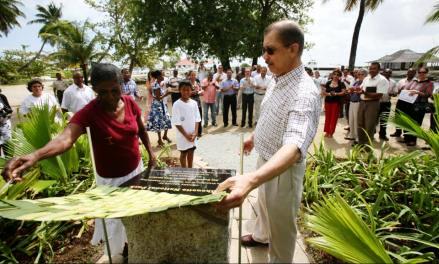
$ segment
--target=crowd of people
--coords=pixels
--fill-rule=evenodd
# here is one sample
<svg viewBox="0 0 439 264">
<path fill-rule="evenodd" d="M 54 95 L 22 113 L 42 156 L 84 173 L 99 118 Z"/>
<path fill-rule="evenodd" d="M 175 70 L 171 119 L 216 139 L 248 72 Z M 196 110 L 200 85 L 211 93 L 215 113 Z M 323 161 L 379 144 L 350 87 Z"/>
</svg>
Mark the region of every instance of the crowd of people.
<svg viewBox="0 0 439 264">
<path fill-rule="evenodd" d="M 380 64 L 372 61 L 368 70 L 362 68 L 353 70 L 343 69 L 336 69 L 330 73 L 327 79 L 320 77 L 320 73 L 308 68 L 307 72 L 313 79 L 317 87 L 321 88 L 324 104 L 325 120 L 324 129 L 325 137 L 332 139 L 339 119 L 345 117 L 348 124 L 344 129 L 348 131 L 345 140 L 354 141 L 352 145 L 361 144 L 369 144 L 377 132 L 380 140 L 388 141 L 387 126 L 389 116 L 392 112 L 391 97 L 398 97 L 395 110 L 406 114 L 421 125 L 426 113 L 434 112 L 433 95 L 439 93 L 439 89 L 434 87 L 433 83 L 428 77 L 428 68 L 422 66 L 417 69 L 412 68 L 408 69 L 406 77 L 397 82 L 392 79 L 392 69 L 381 69 Z M 416 145 L 416 137 L 409 133 L 402 134 L 401 128 L 396 128 L 395 132 L 388 136 L 393 137 L 404 137 L 397 141 L 411 147 Z M 431 114 L 430 130 L 437 131 L 436 119 Z"/>
</svg>

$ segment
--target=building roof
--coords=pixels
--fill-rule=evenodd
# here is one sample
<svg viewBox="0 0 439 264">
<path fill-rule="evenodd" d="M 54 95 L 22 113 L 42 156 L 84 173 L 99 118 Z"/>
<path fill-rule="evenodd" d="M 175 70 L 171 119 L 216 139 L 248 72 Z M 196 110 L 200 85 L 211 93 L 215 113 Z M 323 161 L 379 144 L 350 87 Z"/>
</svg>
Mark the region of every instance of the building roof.
<svg viewBox="0 0 439 264">
<path fill-rule="evenodd" d="M 182 65 L 191 66 L 195 66 L 195 63 L 194 63 L 186 58 L 185 58 L 181 60 L 177 63 L 176 62 L 176 66 L 184 66 Z"/>
<path fill-rule="evenodd" d="M 418 53 L 413 51 L 409 49 L 403 49 L 405 50 L 400 50 L 392 54 L 388 55 L 386 55 L 376 60 L 370 61 L 369 63 L 373 62 L 386 63 L 408 63 L 406 62 L 413 63 L 414 63 L 425 54 L 423 53 Z M 438 59 L 439 58 L 433 57 L 430 61 L 437 61 Z"/>
</svg>

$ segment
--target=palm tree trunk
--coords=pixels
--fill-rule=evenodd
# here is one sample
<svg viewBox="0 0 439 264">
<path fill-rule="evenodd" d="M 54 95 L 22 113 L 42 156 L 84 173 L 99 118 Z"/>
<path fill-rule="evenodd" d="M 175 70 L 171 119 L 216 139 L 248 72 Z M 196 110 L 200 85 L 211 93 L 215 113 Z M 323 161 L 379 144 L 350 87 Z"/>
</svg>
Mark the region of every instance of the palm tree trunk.
<svg viewBox="0 0 439 264">
<path fill-rule="evenodd" d="M 47 40 L 44 40 L 40 49 L 37 53 L 33 58 L 18 69 L 17 72 L 19 72 L 26 68 L 40 56 L 44 47 L 47 42 Z"/>
<path fill-rule="evenodd" d="M 87 69 L 87 65 L 86 63 L 82 63 L 80 66 L 82 70 L 83 74 L 84 82 L 85 85 L 88 85 L 88 80 Z"/>
<path fill-rule="evenodd" d="M 359 37 L 359 35 L 361 27 L 365 12 L 365 1 L 367 0 L 360 0 L 360 5 L 358 17 L 356 22 L 352 39 L 351 49 L 350 53 L 349 62 L 349 69 L 352 70 L 355 66 L 356 55 Z"/>
</svg>

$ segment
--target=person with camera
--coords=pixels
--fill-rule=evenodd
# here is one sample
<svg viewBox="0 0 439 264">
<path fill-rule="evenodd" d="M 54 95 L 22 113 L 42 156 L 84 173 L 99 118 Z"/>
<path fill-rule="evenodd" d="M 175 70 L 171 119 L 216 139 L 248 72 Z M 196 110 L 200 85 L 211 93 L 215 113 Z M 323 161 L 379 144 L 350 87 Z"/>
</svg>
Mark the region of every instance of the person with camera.
<svg viewBox="0 0 439 264">
<path fill-rule="evenodd" d="M 0 151 L 4 152 L 3 153 L 3 156 L 8 156 L 7 148 L 5 148 L 5 143 L 10 140 L 11 136 L 11 124 L 10 117 L 13 111 L 10 106 L 7 98 L 2 92 L 0 88 Z"/>
</svg>

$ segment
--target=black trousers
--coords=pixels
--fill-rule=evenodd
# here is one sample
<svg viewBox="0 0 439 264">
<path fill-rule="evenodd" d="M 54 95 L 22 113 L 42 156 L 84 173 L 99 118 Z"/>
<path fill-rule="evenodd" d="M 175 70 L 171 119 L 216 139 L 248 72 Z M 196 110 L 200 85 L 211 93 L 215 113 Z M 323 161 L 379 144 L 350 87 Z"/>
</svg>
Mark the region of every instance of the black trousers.
<svg viewBox="0 0 439 264">
<path fill-rule="evenodd" d="M 412 109 L 409 110 L 407 114 L 418 124 L 421 125 L 423 121 L 425 114 L 425 109 L 420 109 L 417 111 L 416 112 L 413 106 Z M 416 143 L 417 137 L 412 135 L 406 134 L 404 134 L 404 138 L 406 142 L 412 142 Z"/>
<path fill-rule="evenodd" d="M 379 119 L 379 127 L 380 125 L 379 136 L 382 137 L 386 137 L 386 132 L 388 119 L 391 108 L 391 102 L 380 102 Z"/>
<path fill-rule="evenodd" d="M 245 126 L 246 118 L 246 114 L 248 109 L 248 121 L 249 126 L 252 126 L 253 122 L 253 118 L 254 98 L 254 94 L 242 94 L 242 115 L 241 126 Z"/>
<path fill-rule="evenodd" d="M 435 109 L 433 106 L 433 108 L 430 119 L 430 129 L 434 132 L 438 132 L 438 125 L 434 117 L 435 115 Z"/>
<path fill-rule="evenodd" d="M 64 94 L 64 90 L 62 91 L 57 90 L 56 93 L 56 95 L 60 105 L 62 104 L 63 94 Z"/>
<path fill-rule="evenodd" d="M 237 99 L 236 95 L 224 95 L 223 102 L 223 122 L 226 127 L 228 124 L 228 120 L 229 108 L 231 108 L 232 116 L 232 124 L 235 125 L 237 124 Z"/>
<path fill-rule="evenodd" d="M 412 109 L 414 105 L 407 102 L 400 100 L 398 100 L 395 108 L 395 112 L 397 113 L 399 112 L 397 111 L 402 112 L 406 114 L 409 114 L 410 109 Z M 397 136 L 401 136 L 403 130 L 397 127 L 395 133 Z"/>
</svg>

